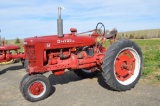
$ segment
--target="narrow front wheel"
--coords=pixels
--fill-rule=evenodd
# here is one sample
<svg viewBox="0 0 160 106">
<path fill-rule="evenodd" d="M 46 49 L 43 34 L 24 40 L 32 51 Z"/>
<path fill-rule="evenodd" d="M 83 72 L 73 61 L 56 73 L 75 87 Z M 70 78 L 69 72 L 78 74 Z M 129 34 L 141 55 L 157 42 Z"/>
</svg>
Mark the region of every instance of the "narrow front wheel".
<svg viewBox="0 0 160 106">
<path fill-rule="evenodd" d="M 51 89 L 51 86 L 49 81 L 48 78 L 47 79 L 44 75 L 38 74 L 36 75 L 32 75 L 29 77 L 28 77 L 27 81 L 23 80 L 25 81 L 24 83 L 22 82 L 23 83 L 21 89 L 22 94 L 24 97 L 26 99 L 32 102 L 38 101 L 46 98 L 46 96 L 47 98 L 49 94 Z"/>
</svg>

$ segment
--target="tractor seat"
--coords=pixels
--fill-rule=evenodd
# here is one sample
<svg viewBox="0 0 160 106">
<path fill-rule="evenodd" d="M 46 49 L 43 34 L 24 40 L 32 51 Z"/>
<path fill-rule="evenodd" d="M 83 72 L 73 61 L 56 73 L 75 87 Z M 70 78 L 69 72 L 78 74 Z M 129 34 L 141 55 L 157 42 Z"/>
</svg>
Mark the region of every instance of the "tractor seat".
<svg viewBox="0 0 160 106">
<path fill-rule="evenodd" d="M 114 37 L 117 33 L 118 32 L 116 28 L 112 29 L 112 30 L 107 32 L 104 36 L 106 39 L 109 39 Z"/>
</svg>

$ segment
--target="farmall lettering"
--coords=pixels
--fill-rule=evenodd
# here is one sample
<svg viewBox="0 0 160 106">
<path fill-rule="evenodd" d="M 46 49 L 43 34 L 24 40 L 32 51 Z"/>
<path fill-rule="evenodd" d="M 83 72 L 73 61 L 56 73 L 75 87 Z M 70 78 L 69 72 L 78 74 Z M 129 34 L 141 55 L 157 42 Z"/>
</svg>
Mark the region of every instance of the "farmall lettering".
<svg viewBox="0 0 160 106">
<path fill-rule="evenodd" d="M 75 42 L 75 40 L 69 39 L 65 39 L 63 40 L 57 40 L 57 43 L 68 43 Z"/>
</svg>

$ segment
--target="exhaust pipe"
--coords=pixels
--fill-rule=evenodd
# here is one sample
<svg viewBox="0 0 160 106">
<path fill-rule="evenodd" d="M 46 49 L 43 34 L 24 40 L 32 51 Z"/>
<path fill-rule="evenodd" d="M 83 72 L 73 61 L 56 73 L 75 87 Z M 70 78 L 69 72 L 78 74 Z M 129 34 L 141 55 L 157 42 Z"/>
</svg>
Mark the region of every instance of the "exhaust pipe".
<svg viewBox="0 0 160 106">
<path fill-rule="evenodd" d="M 64 9 L 64 7 L 58 7 L 58 13 L 57 26 L 58 37 L 63 37 L 63 19 L 61 19 L 61 9 Z"/>
</svg>

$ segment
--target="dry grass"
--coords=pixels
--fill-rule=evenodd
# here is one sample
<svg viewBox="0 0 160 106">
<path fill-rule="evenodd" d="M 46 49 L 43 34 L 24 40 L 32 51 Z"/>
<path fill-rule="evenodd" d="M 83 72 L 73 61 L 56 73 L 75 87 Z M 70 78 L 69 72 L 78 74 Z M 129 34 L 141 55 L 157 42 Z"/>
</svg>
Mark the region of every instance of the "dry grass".
<svg viewBox="0 0 160 106">
<path fill-rule="evenodd" d="M 156 38 L 160 38 L 160 29 L 153 29 L 149 30 L 145 30 L 133 31 L 123 32 L 119 32 L 118 36 L 119 34 L 119 38 L 123 38 L 126 37 L 124 38 L 137 39 L 145 39 Z"/>
</svg>

